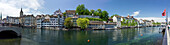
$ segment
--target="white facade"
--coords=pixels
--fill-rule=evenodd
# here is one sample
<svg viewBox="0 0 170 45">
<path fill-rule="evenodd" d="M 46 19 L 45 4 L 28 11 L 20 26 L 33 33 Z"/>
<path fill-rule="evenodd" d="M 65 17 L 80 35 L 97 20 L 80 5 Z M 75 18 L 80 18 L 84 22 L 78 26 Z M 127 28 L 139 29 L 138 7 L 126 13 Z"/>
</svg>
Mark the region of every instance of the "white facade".
<svg viewBox="0 0 170 45">
<path fill-rule="evenodd" d="M 112 18 L 114 23 L 115 21 L 117 26 L 117 27 L 121 27 L 121 17 L 119 16 L 115 16 Z"/>
<path fill-rule="evenodd" d="M 117 17 L 114 16 L 112 19 L 113 19 L 113 22 L 117 22 L 117 20 L 118 22 Z"/>
</svg>

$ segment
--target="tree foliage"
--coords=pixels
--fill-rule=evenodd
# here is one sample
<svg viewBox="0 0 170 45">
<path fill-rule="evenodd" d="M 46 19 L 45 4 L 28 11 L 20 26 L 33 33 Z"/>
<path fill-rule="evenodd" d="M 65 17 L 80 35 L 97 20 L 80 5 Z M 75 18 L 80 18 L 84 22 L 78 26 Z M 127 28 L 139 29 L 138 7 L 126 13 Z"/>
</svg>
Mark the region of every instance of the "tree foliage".
<svg viewBox="0 0 170 45">
<path fill-rule="evenodd" d="M 89 23 L 89 19 L 85 18 L 78 18 L 76 22 L 77 22 L 77 26 L 81 27 L 81 29 L 83 29 L 87 28 L 87 27 Z"/>
<path fill-rule="evenodd" d="M 90 14 L 89 10 L 85 8 L 84 4 L 80 4 L 82 5 L 78 5 L 76 9 L 76 13 L 78 13 L 78 15 L 89 15 Z"/>
<path fill-rule="evenodd" d="M 122 22 L 121 20 L 121 25 L 124 26 L 137 26 L 138 24 L 136 23 L 138 22 L 133 19 L 134 20 L 125 20 L 124 18 Z"/>
<path fill-rule="evenodd" d="M 106 22 L 108 20 L 109 16 L 108 17 L 108 12 L 106 11 L 102 11 L 102 14 L 101 19 L 105 20 Z"/>
<path fill-rule="evenodd" d="M 64 26 L 66 26 L 66 28 L 70 28 L 69 29 L 73 27 L 73 19 L 69 17 L 65 19 Z"/>
<path fill-rule="evenodd" d="M 95 10 L 91 9 L 93 10 L 90 10 L 90 14 L 88 15 L 92 15 L 93 14 L 94 15 Z"/>
<path fill-rule="evenodd" d="M 161 23 L 157 22 L 155 24 L 155 22 L 151 24 L 156 25 L 161 25 Z"/>
<path fill-rule="evenodd" d="M 91 21 L 104 21 L 102 19 L 96 18 L 86 18 L 89 19 Z"/>
<path fill-rule="evenodd" d="M 94 16 L 98 16 L 102 19 L 106 21 L 107 21 L 109 16 L 108 17 L 108 12 L 106 11 L 102 11 L 101 9 L 97 9 L 96 11 L 92 9 L 92 10 L 89 11 L 87 8 L 85 8 L 84 4 L 80 4 L 82 5 L 78 5 L 76 9 L 76 13 L 78 13 L 78 15 L 92 15 L 93 13 Z"/>
<path fill-rule="evenodd" d="M 64 17 L 66 17 L 66 12 L 63 13 Z"/>
<path fill-rule="evenodd" d="M 83 14 L 84 15 L 89 15 L 90 13 L 91 12 L 87 9 L 86 8 Z"/>
<path fill-rule="evenodd" d="M 110 17 L 113 18 L 113 16 L 120 16 L 118 14 L 114 14 Z"/>
</svg>

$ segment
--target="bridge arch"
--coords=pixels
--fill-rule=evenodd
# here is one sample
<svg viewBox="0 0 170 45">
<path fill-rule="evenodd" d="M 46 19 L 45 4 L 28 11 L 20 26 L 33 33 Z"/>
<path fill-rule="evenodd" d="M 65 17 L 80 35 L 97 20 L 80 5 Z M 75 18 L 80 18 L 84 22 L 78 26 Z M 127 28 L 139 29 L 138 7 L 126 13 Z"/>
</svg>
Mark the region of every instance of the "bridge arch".
<svg viewBox="0 0 170 45">
<path fill-rule="evenodd" d="M 0 37 L 1 39 L 8 38 L 16 38 L 21 37 L 21 28 L 15 27 L 0 27 Z"/>
<path fill-rule="evenodd" d="M 9 30 L 3 30 L 5 31 L 1 31 L 0 34 L 0 38 L 15 38 L 19 37 L 17 33 L 15 31 Z"/>
</svg>

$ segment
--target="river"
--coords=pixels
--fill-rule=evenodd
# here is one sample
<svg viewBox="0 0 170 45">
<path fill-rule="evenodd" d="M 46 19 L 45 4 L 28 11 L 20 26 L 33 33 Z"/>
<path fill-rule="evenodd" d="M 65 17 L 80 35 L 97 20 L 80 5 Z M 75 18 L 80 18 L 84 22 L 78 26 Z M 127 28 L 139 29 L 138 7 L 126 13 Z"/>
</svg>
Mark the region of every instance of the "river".
<svg viewBox="0 0 170 45">
<path fill-rule="evenodd" d="M 54 30 L 48 30 L 42 29 L 44 30 L 38 29 L 33 29 L 25 28 L 23 29 L 21 35 L 22 33 L 22 38 L 6 39 L 0 39 L 0 45 L 162 45 L 163 33 L 160 33 L 159 27 L 146 27 L 144 28 L 133 28 L 125 29 L 109 30 L 96 30 L 80 31 L 68 31 L 58 30 L 60 31 Z M 88 41 L 89 39 L 89 43 Z"/>
</svg>

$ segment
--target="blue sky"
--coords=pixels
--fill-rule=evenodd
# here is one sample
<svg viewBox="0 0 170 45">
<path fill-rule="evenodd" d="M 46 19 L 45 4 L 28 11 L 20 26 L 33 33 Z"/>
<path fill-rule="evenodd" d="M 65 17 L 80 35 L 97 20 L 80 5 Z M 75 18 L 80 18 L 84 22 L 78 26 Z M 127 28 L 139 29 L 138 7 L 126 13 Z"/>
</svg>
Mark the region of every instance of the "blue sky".
<svg viewBox="0 0 170 45">
<path fill-rule="evenodd" d="M 167 6 L 170 7 L 170 5 L 166 5 L 169 4 L 170 4 L 170 3 L 167 2 L 170 2 L 170 0 L 44 0 L 44 4 L 43 7 L 45 7 L 39 10 L 40 11 L 46 14 L 52 14 L 55 10 L 60 9 L 63 11 L 61 12 L 65 12 L 65 10 L 75 10 L 78 5 L 80 4 L 84 4 L 86 8 L 90 9 L 89 10 L 93 9 L 95 10 L 100 9 L 105 10 L 109 13 L 109 17 L 110 16 L 114 14 L 118 14 L 122 16 L 127 16 L 128 14 L 131 15 L 136 11 L 139 11 L 139 14 L 136 16 L 134 17 L 161 17 L 161 14 L 163 11 Z"/>
</svg>

